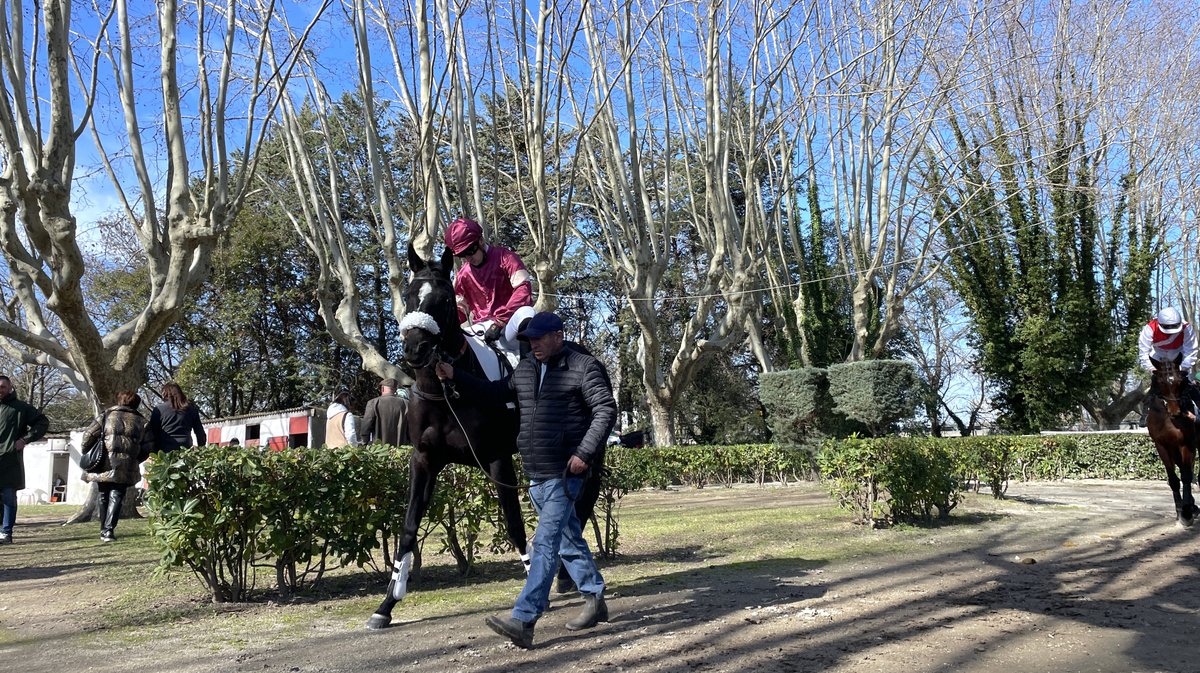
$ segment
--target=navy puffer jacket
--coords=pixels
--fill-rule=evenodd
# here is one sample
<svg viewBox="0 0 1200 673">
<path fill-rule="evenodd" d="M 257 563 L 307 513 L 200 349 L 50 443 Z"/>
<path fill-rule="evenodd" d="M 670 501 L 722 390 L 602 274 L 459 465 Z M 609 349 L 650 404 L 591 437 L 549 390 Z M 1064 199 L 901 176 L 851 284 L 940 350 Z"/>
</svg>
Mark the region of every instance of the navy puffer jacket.
<svg viewBox="0 0 1200 673">
<path fill-rule="evenodd" d="M 498 395 L 517 400 L 520 412 L 520 429 L 517 441 L 526 475 L 535 480 L 563 477 L 570 456 L 575 455 L 593 466 L 616 420 L 616 404 L 602 364 L 591 355 L 567 347 L 545 364 L 545 374 L 539 385 L 542 365 L 531 354 L 522 360 L 507 380 L 490 384 L 455 370 L 462 392 Z"/>
</svg>

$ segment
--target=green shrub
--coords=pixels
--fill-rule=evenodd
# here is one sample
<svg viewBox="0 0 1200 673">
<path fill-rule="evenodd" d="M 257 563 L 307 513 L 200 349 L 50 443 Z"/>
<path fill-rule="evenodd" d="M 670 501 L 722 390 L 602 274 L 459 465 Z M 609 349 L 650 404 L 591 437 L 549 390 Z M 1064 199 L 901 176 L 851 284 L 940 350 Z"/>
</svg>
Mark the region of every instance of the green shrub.
<svg viewBox="0 0 1200 673">
<path fill-rule="evenodd" d="M 863 424 L 872 436 L 881 436 L 900 421 L 910 418 L 915 412 L 920 392 L 919 380 L 911 363 L 894 360 L 869 360 L 831 365 L 827 373 L 829 394 L 834 403 L 834 410 L 851 421 Z"/>
<path fill-rule="evenodd" d="M 806 443 L 815 432 L 820 432 L 822 419 L 828 419 L 831 415 L 833 404 L 828 392 L 828 383 L 825 370 L 816 367 L 762 373 L 759 378 L 759 397 L 768 413 L 768 419 L 775 443 L 784 446 L 797 446 Z"/>
<path fill-rule="evenodd" d="M 850 510 L 856 523 L 872 524 L 884 518 L 884 510 L 880 499 L 881 473 L 886 460 L 881 443 L 853 436 L 845 439 L 827 441 L 818 454 L 818 462 L 821 475 L 835 500 L 844 508 Z"/>
<path fill-rule="evenodd" d="M 822 476 L 832 495 L 840 505 L 852 512 L 855 522 L 874 525 L 907 521 L 931 521 L 936 510 L 938 518 L 946 518 L 958 502 L 962 487 L 957 475 L 959 462 L 952 447 L 936 439 L 915 437 L 890 437 L 871 439 L 852 437 L 826 442 L 818 456 Z"/>
<path fill-rule="evenodd" d="M 935 511 L 943 518 L 956 504 L 963 486 L 987 484 L 995 498 L 1002 498 L 1011 480 L 1049 480 L 1069 478 L 1154 479 L 1162 477 L 1163 468 L 1147 435 L 1141 434 L 1093 434 L 1017 436 L 1004 435 L 952 438 L 885 437 L 873 439 L 851 438 L 825 442 L 819 456 L 819 467 L 832 495 L 860 522 L 869 523 L 909 520 L 929 520 Z"/>
<path fill-rule="evenodd" d="M 155 456 L 155 460 L 147 466 L 146 475 L 150 485 L 146 501 L 150 515 L 150 529 L 162 552 L 160 567 L 165 568 L 180 566 L 189 568 L 208 587 L 214 602 L 243 601 L 254 587 L 253 563 L 267 534 L 267 521 L 263 513 L 272 495 L 257 487 L 265 481 L 263 461 L 267 454 L 257 451 L 219 451 L 204 447 L 193 447 Z"/>
</svg>

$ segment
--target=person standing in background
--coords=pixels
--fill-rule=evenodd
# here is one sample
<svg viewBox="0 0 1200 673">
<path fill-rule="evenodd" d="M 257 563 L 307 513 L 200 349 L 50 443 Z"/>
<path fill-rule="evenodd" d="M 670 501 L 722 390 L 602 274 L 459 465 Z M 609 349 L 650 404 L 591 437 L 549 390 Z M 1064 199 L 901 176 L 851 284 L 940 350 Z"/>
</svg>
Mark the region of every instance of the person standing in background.
<svg viewBox="0 0 1200 673">
<path fill-rule="evenodd" d="M 149 423 L 156 451 L 167 453 L 180 448 L 207 444 L 207 437 L 197 408 L 187 397 L 177 383 L 170 381 L 163 385 L 161 392 L 163 401 L 152 410 Z M 193 433 L 196 441 L 194 445 L 192 439 Z"/>
<path fill-rule="evenodd" d="M 85 432 L 81 446 L 88 446 L 98 434 L 102 434 L 106 456 L 98 472 L 86 472 L 81 476 L 84 481 L 98 484 L 97 512 L 101 522 L 101 542 L 112 542 L 116 539 L 114 533 L 127 490 L 141 479 L 140 464 L 146 460 L 155 447 L 155 437 L 150 427 L 150 423 L 138 410 L 142 400 L 135 392 L 126 390 L 118 393 L 115 405 L 106 409 L 102 417 L 94 422 Z"/>
<path fill-rule="evenodd" d="M 0 375 L 0 501 L 2 505 L 2 517 L 0 521 L 0 544 L 11 544 L 17 511 L 17 491 L 25 488 L 24 457 L 23 451 L 27 444 L 39 440 L 47 431 L 49 423 L 45 415 L 31 405 L 18 399 L 9 376 Z"/>
<path fill-rule="evenodd" d="M 400 446 L 407 443 L 406 421 L 407 403 L 406 397 L 397 393 L 397 381 L 393 378 L 384 378 L 380 384 L 380 395 L 368 401 L 362 421 L 361 435 L 364 443 L 379 442 L 395 446 Z"/>
<path fill-rule="evenodd" d="M 349 409 L 351 398 L 349 392 L 343 391 L 336 394 L 327 410 L 327 417 L 325 443 L 327 447 L 355 446 L 359 444 L 359 439 L 357 429 L 357 421 Z"/>
</svg>

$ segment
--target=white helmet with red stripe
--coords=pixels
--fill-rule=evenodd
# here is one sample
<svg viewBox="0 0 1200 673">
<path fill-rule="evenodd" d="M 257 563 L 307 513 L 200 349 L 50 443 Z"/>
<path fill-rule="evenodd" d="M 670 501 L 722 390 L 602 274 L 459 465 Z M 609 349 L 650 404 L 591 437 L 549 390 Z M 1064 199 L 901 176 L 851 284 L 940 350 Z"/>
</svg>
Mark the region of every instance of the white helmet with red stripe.
<svg viewBox="0 0 1200 673">
<path fill-rule="evenodd" d="M 1166 307 L 1159 311 L 1156 317 L 1157 323 L 1159 330 L 1165 334 L 1175 334 L 1179 332 L 1183 329 L 1183 322 L 1180 314 L 1174 307 Z"/>
</svg>

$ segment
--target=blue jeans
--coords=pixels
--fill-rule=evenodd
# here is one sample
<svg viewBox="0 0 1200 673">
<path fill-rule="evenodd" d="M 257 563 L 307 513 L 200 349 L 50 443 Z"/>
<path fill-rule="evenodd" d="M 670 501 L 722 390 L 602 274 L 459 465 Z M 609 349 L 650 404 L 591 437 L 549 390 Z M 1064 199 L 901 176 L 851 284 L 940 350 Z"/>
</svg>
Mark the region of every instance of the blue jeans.
<svg viewBox="0 0 1200 673">
<path fill-rule="evenodd" d="M 548 608 L 550 591 L 561 560 L 583 595 L 601 595 L 604 590 L 604 582 L 583 536 L 581 525 L 574 511 L 574 502 L 582 490 L 584 481 L 580 476 L 565 479 L 558 478 L 535 482 L 530 485 L 530 495 L 538 515 L 538 522 L 532 545 L 532 557 L 529 575 L 512 611 L 512 617 L 523 622 L 534 622 Z"/>
<path fill-rule="evenodd" d="M 7 535 L 11 535 L 13 531 L 13 527 L 15 523 L 18 503 L 16 493 L 17 489 L 12 487 L 0 488 L 0 501 L 3 507 L 2 519 L 0 519 L 0 533 Z"/>
</svg>

